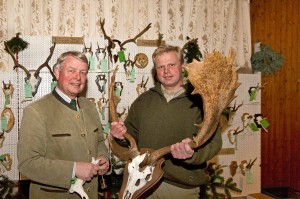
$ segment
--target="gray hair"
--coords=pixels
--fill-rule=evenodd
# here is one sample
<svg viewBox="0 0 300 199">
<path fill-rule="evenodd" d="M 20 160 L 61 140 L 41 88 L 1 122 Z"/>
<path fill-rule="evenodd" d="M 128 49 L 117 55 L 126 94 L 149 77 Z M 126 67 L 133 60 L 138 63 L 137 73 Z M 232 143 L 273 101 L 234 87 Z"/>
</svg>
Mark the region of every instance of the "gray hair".
<svg viewBox="0 0 300 199">
<path fill-rule="evenodd" d="M 53 67 L 53 69 L 57 68 L 60 71 L 62 68 L 63 64 L 65 60 L 68 56 L 71 56 L 77 59 L 82 61 L 87 64 L 88 64 L 88 60 L 84 53 L 82 53 L 78 51 L 68 51 L 64 53 L 63 53 L 58 57 L 57 61 Z"/>
</svg>

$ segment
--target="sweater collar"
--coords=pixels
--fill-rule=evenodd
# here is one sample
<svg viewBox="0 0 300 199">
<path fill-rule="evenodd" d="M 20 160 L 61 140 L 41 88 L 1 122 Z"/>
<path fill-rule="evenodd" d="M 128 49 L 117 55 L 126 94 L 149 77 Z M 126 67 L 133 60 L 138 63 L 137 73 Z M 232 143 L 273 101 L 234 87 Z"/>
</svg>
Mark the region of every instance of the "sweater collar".
<svg viewBox="0 0 300 199">
<path fill-rule="evenodd" d="M 183 92 L 182 92 L 177 96 L 175 97 L 184 97 L 190 95 L 193 89 L 194 89 L 192 85 L 188 82 L 182 86 Z M 164 93 L 162 89 L 161 84 L 160 82 L 156 82 L 154 87 L 153 87 L 149 89 L 159 93 L 160 95 L 164 96 Z"/>
</svg>

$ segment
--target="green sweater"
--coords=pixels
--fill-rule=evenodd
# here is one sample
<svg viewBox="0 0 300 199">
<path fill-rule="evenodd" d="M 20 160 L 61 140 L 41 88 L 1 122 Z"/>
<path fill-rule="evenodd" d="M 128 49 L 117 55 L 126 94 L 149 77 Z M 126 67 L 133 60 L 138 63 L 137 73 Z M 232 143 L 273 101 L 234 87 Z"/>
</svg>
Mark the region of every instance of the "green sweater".
<svg viewBox="0 0 300 199">
<path fill-rule="evenodd" d="M 161 90 L 161 86 L 158 82 L 154 87 L 141 95 L 134 101 L 130 108 L 129 114 L 125 121 L 128 133 L 134 136 L 137 141 L 139 148 L 147 148 L 158 149 L 179 142 L 188 137 L 192 138 L 196 134 L 199 129 L 194 124 L 198 124 L 202 122 L 203 108 L 202 109 L 203 103 L 200 95 L 192 95 L 191 92 L 193 88 L 191 85 L 186 85 L 186 92 L 178 96 L 167 102 Z M 175 159 L 169 154 L 165 156 L 166 161 L 165 161 L 163 166 L 164 176 L 164 181 L 177 186 L 186 188 L 190 188 L 198 186 L 207 182 L 207 175 L 205 174 L 206 162 L 215 156 L 220 150 L 222 146 L 222 140 L 220 131 L 217 131 L 208 142 L 196 150 L 192 158 L 184 160 Z"/>
</svg>

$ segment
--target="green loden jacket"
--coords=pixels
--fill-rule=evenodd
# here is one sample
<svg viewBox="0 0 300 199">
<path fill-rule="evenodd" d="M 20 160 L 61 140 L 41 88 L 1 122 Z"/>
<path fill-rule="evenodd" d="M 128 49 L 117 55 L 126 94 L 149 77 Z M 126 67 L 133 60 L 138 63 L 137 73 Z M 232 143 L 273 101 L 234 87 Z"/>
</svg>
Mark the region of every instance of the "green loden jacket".
<svg viewBox="0 0 300 199">
<path fill-rule="evenodd" d="M 61 102 L 51 93 L 38 100 L 25 108 L 23 114 L 17 148 L 18 166 L 19 172 L 31 180 L 30 191 L 30 199 L 60 199 L 64 198 L 69 199 L 78 199 L 81 197 L 75 193 L 72 194 L 68 192 L 71 185 L 73 166 L 75 161 L 91 162 L 93 157 L 95 158 L 101 154 L 108 156 L 106 145 L 105 147 L 99 116 L 94 104 L 85 98 L 79 96 L 78 100 L 80 107 L 80 111 L 74 111 Z M 93 180 L 84 184 L 84 189 L 90 199 L 98 199 L 98 181 L 95 177 Z"/>
<path fill-rule="evenodd" d="M 157 149 L 180 142 L 187 137 L 192 138 L 196 134 L 199 129 L 195 124 L 200 124 L 203 118 L 203 103 L 200 95 L 191 95 L 193 88 L 190 84 L 185 84 L 186 91 L 177 97 L 173 98 L 168 103 L 161 90 L 161 86 L 158 82 L 154 87 L 150 89 L 138 97 L 131 106 L 128 116 L 125 121 L 127 132 L 134 136 L 137 141 L 139 148 L 146 148 Z M 221 131 L 217 130 L 207 143 L 203 144 L 200 148 L 196 150 L 192 158 L 184 160 L 175 159 L 169 154 L 165 156 L 165 161 L 163 167 L 164 174 L 163 178 L 165 182 L 184 188 L 189 188 L 196 187 L 207 182 L 208 176 L 205 174 L 206 162 L 215 156 L 219 152 L 222 147 Z"/>
</svg>

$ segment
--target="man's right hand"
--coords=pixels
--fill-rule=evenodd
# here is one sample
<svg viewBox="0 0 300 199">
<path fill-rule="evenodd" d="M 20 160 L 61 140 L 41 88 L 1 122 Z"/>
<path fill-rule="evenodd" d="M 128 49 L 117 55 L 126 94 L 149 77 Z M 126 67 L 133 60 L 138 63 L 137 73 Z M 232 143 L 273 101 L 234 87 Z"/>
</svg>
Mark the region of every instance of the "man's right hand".
<svg viewBox="0 0 300 199">
<path fill-rule="evenodd" d="M 76 177 L 85 181 L 89 181 L 96 175 L 98 175 L 99 165 L 86 162 L 76 162 L 75 175 L 78 176 Z"/>
<path fill-rule="evenodd" d="M 125 126 L 123 121 L 119 120 L 121 121 L 116 122 L 112 122 L 110 128 L 110 132 L 115 138 L 123 140 L 124 138 L 124 136 L 122 136 L 126 133 L 127 129 L 126 126 Z"/>
</svg>

